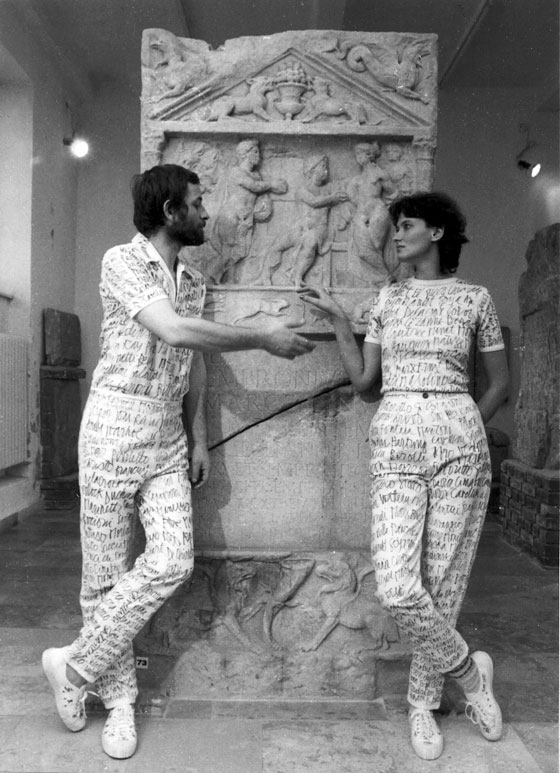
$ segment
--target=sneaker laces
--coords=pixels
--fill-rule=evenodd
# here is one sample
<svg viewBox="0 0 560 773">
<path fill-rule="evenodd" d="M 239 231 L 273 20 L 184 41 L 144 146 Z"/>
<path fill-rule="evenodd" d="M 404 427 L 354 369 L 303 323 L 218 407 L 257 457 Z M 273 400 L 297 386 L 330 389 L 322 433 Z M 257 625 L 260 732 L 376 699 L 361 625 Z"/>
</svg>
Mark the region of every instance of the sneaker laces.
<svg viewBox="0 0 560 773">
<path fill-rule="evenodd" d="M 423 740 L 430 741 L 439 736 L 439 731 L 436 723 L 431 711 L 418 710 L 411 713 L 411 728 L 414 735 L 422 737 Z"/>
<path fill-rule="evenodd" d="M 465 715 L 474 725 L 484 725 L 485 728 L 489 730 L 490 728 L 487 721 L 485 721 L 484 714 L 484 706 L 478 708 L 473 702 L 467 702 L 465 706 Z M 487 696 L 484 694 L 485 699 L 486 697 L 487 708 L 491 711 L 492 708 L 491 703 Z"/>
<path fill-rule="evenodd" d="M 465 708 L 465 714 L 474 725 L 483 724 L 488 728 L 488 723 L 485 718 L 494 714 L 494 703 L 487 689 L 485 675 L 481 673 L 481 683 L 476 696 L 476 700 L 467 700 Z"/>
<path fill-rule="evenodd" d="M 117 706 L 110 709 L 109 728 L 111 733 L 119 736 L 122 738 L 126 738 L 130 737 L 131 733 L 135 733 L 134 713 L 132 707 L 122 706 Z"/>
<path fill-rule="evenodd" d="M 99 697 L 97 693 L 86 689 L 86 687 L 84 686 L 80 695 L 76 701 L 76 707 L 77 711 L 76 716 L 80 718 L 87 719 L 86 706 L 85 708 L 86 701 L 89 695 Z"/>
</svg>

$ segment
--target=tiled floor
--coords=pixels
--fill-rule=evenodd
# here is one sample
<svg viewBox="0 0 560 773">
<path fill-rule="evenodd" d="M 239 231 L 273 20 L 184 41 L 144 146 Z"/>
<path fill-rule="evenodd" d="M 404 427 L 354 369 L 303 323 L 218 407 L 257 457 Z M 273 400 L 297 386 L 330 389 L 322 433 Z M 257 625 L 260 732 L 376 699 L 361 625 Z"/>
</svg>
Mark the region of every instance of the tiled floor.
<svg viewBox="0 0 560 773">
<path fill-rule="evenodd" d="M 0 773 L 95 773 L 119 771 L 126 773 L 255 773 L 444 773 L 558 773 L 558 580 L 556 571 L 543 569 L 535 561 L 502 541 L 496 524 L 487 524 L 459 625 L 473 647 L 489 648 L 496 660 L 496 692 L 502 705 L 506 726 L 502 741 L 488 744 L 465 717 L 454 714 L 441 719 L 446 744 L 443 756 L 435 762 L 421 762 L 409 748 L 404 702 L 391 705 L 384 702 L 302 703 L 171 701 L 139 716 L 140 745 L 135 756 L 127 761 L 114 761 L 103 754 L 99 742 L 104 716 L 94 711 L 85 730 L 75 735 L 65 730 L 57 717 L 39 662 L 43 648 L 68 642 L 81 624 L 78 603 L 80 557 L 77 513 L 43 511 L 0 533 Z"/>
</svg>

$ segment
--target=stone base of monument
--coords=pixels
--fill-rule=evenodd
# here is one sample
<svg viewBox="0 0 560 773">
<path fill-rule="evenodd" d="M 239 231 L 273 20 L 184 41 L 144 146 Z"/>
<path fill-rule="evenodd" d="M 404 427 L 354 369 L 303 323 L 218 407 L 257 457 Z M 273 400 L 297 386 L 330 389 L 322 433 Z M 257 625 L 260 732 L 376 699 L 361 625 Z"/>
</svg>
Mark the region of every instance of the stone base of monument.
<svg viewBox="0 0 560 773">
<path fill-rule="evenodd" d="M 368 556 L 355 552 L 261 553 L 216 551 L 199 554 L 191 583 L 179 589 L 135 640 L 140 685 L 174 700 L 268 700 L 273 701 L 362 700 L 371 701 L 390 694 L 405 694 L 411 648 L 375 598 L 375 582 Z"/>
<path fill-rule="evenodd" d="M 558 470 L 532 468 L 519 461 L 507 460 L 502 464 L 501 513 L 503 534 L 508 542 L 525 550 L 535 557 L 545 566 L 556 567 L 559 563 L 560 478 L 560 474 Z"/>
</svg>

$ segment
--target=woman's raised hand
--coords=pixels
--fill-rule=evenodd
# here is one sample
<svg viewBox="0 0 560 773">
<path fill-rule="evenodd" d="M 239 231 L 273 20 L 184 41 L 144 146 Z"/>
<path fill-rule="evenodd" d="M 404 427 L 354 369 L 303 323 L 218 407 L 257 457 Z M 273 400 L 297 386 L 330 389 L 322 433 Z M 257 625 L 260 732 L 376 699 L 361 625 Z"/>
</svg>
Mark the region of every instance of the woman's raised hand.
<svg viewBox="0 0 560 773">
<path fill-rule="evenodd" d="M 309 304 L 333 317 L 346 318 L 346 314 L 339 304 L 333 299 L 328 288 L 322 287 L 314 287 L 305 285 L 297 289 L 297 292 L 302 301 Z"/>
</svg>

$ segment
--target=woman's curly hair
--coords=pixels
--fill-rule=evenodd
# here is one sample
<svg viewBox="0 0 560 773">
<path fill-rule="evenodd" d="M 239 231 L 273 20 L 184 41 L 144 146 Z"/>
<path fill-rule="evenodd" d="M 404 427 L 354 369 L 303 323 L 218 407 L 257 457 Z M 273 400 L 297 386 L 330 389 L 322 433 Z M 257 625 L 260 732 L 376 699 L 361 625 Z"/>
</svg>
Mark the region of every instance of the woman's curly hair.
<svg viewBox="0 0 560 773">
<path fill-rule="evenodd" d="M 399 198 L 389 206 L 389 213 L 395 226 L 401 215 L 424 220 L 428 226 L 442 228 L 444 233 L 438 242 L 441 272 L 446 273 L 455 273 L 457 269 L 462 245 L 469 241 L 465 234 L 466 220 L 455 201 L 445 193 L 439 192 L 419 192 Z"/>
</svg>

